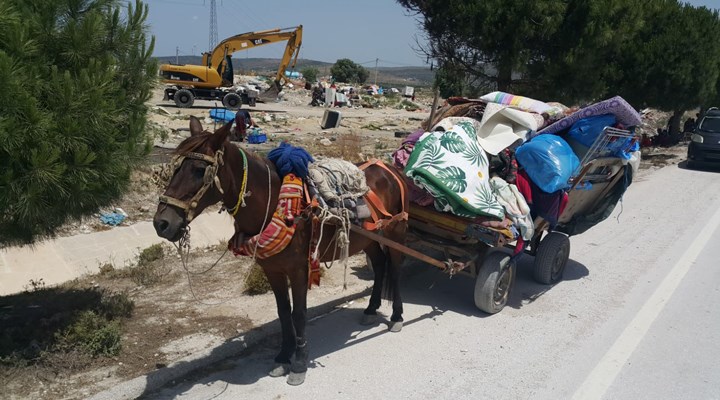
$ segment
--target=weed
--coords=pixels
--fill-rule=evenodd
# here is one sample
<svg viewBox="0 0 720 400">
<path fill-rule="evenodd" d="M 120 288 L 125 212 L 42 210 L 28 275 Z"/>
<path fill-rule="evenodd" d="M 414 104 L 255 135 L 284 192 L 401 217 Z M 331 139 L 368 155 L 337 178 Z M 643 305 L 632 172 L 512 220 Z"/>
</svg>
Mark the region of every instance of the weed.
<svg viewBox="0 0 720 400">
<path fill-rule="evenodd" d="M 103 296 L 100 306 L 100 309 L 105 316 L 109 319 L 123 318 L 127 318 L 131 316 L 135 306 L 134 301 L 129 296 L 127 292 L 123 292 L 121 293 L 114 294 L 107 296 Z"/>
<path fill-rule="evenodd" d="M 69 326 L 66 330 L 56 334 L 59 349 L 66 351 L 70 351 L 74 349 L 81 349 L 86 353 L 93 356 L 114 356 L 118 355 L 121 349 L 121 331 L 119 321 L 111 321 L 105 318 L 95 311 L 91 310 L 86 310 L 79 313 L 74 323 Z"/>
<path fill-rule="evenodd" d="M 381 127 L 373 123 L 369 123 L 369 124 L 362 126 L 361 129 L 371 130 L 372 131 L 376 131 L 381 129 Z"/>
<path fill-rule="evenodd" d="M 268 292 L 272 289 L 262 269 L 258 264 L 254 264 L 251 268 L 248 274 L 245 284 L 245 291 L 247 294 L 254 295 L 263 294 Z"/>
<path fill-rule="evenodd" d="M 19 367 L 35 364 L 45 364 L 53 360 L 81 362 L 82 356 L 117 355 L 120 350 L 121 320 L 130 316 L 134 308 L 134 303 L 126 293 L 112 293 L 94 288 L 83 289 L 55 287 L 38 292 L 17 294 L 5 298 L 9 305 L 4 309 L 0 326 L 0 366 Z"/>
<path fill-rule="evenodd" d="M 24 290 L 27 292 L 36 292 L 45 289 L 45 283 L 43 279 L 44 278 L 37 279 L 39 280 L 30 279 L 29 284 L 24 286 Z"/>
<path fill-rule="evenodd" d="M 415 111 L 421 108 L 416 104 L 411 101 L 404 99 L 395 107 L 399 109 L 404 109 L 408 111 Z"/>
<path fill-rule="evenodd" d="M 113 264 L 111 263 L 106 263 L 99 266 L 99 274 L 102 276 L 114 277 L 115 268 Z"/>
<path fill-rule="evenodd" d="M 158 260 L 163 260 L 165 255 L 164 250 L 161 244 L 154 244 L 141 251 L 137 257 L 137 261 L 135 266 L 127 267 L 122 270 L 117 272 L 113 277 L 127 277 L 137 284 L 144 286 L 151 286 L 161 282 L 164 277 L 169 273 L 169 268 L 166 268 L 164 264 L 157 263 Z"/>
<path fill-rule="evenodd" d="M 164 250 L 161 244 L 157 243 L 148 247 L 141 251 L 138 257 L 138 266 L 146 265 L 154 261 L 162 259 L 164 256 Z"/>
</svg>

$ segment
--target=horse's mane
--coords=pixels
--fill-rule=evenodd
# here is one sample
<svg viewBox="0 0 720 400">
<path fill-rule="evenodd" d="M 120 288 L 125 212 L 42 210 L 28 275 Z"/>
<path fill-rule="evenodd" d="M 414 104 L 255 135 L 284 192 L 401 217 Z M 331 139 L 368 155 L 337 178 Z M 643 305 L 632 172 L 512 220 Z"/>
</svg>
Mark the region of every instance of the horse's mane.
<svg viewBox="0 0 720 400">
<path fill-rule="evenodd" d="M 179 144 L 175 150 L 174 154 L 179 155 L 183 155 L 193 151 L 200 147 L 212 137 L 212 133 L 205 131 L 200 134 L 191 136 Z"/>
</svg>

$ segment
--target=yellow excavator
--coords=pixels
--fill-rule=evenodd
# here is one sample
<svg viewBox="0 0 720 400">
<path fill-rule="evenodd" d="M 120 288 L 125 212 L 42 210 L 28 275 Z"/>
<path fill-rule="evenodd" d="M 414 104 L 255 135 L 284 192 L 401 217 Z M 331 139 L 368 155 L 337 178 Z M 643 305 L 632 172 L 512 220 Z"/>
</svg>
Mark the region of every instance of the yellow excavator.
<svg viewBox="0 0 720 400">
<path fill-rule="evenodd" d="M 165 88 L 165 100 L 173 100 L 178 107 L 191 107 L 196 99 L 209 100 L 221 100 L 224 107 L 231 109 L 239 109 L 243 103 L 254 106 L 258 97 L 262 100 L 276 97 L 285 83 L 285 72 L 292 60 L 292 68 L 295 67 L 302 40 L 302 25 L 296 27 L 275 29 L 243 33 L 228 38 L 219 43 L 210 53 L 203 53 L 202 65 L 184 65 L 164 64 L 160 66 L 160 72 L 163 82 L 171 85 Z M 287 40 L 287 45 L 274 81 L 270 88 L 261 95 L 257 89 L 249 87 L 234 87 L 233 78 L 232 53 L 241 50 L 246 50 L 264 45 Z"/>
</svg>

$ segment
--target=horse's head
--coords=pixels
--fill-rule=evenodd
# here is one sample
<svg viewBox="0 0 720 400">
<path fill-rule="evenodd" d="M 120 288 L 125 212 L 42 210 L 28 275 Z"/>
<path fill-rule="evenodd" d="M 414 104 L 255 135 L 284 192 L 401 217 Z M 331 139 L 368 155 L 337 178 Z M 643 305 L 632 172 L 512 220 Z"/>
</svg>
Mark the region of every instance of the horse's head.
<svg viewBox="0 0 720 400">
<path fill-rule="evenodd" d="M 168 172 L 170 176 L 169 182 L 164 192 L 160 197 L 158 207 L 153 220 L 154 226 L 158 235 L 173 242 L 179 240 L 183 235 L 189 223 L 207 207 L 222 200 L 223 193 L 218 176 L 218 172 L 224 163 L 224 151 L 231 124 L 226 124 L 213 133 L 205 131 L 197 118 L 190 117 L 190 128 L 191 136 L 178 146 Z"/>
</svg>

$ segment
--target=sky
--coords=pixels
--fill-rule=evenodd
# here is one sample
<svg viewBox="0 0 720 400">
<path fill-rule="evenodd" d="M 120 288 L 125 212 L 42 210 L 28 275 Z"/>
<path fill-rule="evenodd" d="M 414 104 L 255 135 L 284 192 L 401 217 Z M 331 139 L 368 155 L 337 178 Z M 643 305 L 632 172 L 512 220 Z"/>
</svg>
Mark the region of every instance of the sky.
<svg viewBox="0 0 720 400">
<path fill-rule="evenodd" d="M 303 25 L 303 41 L 299 57 L 334 63 L 337 59 L 348 58 L 367 67 L 375 66 L 375 60 L 379 59 L 378 65 L 386 67 L 403 66 L 426 66 L 426 59 L 415 52 L 416 38 L 422 40 L 422 31 L 418 28 L 416 17 L 411 15 L 394 0 L 262 0 L 258 1 L 236 0 L 217 0 L 218 40 L 245 32 Z M 174 56 L 178 47 L 180 55 L 198 55 L 208 50 L 209 34 L 210 0 L 145 0 L 149 7 L 148 25 L 156 39 L 155 56 Z M 234 58 L 280 58 L 285 48 L 285 41 L 234 54 Z M 720 9 L 720 0 L 685 0 L 694 5 Z"/>
<path fill-rule="evenodd" d="M 422 32 L 418 29 L 415 17 L 410 15 L 395 0 L 306 0 L 298 1 L 264 0 L 258 1 L 236 0 L 217 0 L 218 41 L 245 32 L 303 25 L 303 40 L 299 57 L 334 63 L 337 59 L 348 58 L 367 67 L 373 67 L 377 57 L 379 66 L 425 66 L 425 58 L 418 56 L 414 49 L 416 35 L 421 38 Z M 180 55 L 198 55 L 208 50 L 209 34 L 210 0 L 145 0 L 149 7 L 148 25 L 156 40 L 155 56 L 174 56 L 178 46 Z M 281 58 L 286 42 L 279 42 L 235 54 L 234 58 Z"/>
</svg>

